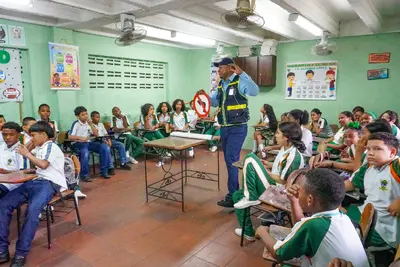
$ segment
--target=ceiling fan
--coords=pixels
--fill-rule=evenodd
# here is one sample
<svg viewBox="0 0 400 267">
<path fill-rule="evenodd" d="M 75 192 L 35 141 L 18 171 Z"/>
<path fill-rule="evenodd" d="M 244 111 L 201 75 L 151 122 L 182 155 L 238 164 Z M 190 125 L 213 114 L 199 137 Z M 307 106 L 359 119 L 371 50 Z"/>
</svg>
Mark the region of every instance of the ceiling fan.
<svg viewBox="0 0 400 267">
<path fill-rule="evenodd" d="M 121 14 L 120 17 L 120 22 L 122 26 L 121 33 L 119 37 L 115 39 L 115 44 L 119 46 L 128 46 L 138 42 L 145 38 L 147 34 L 146 30 L 140 27 L 135 26 L 135 16 L 132 14 Z"/>
<path fill-rule="evenodd" d="M 265 23 L 265 21 L 262 16 L 261 16 L 255 12 L 255 0 L 237 0 L 237 4 L 235 9 L 225 12 L 221 17 L 222 22 L 231 27 L 242 30 L 249 30 L 258 28 L 262 27 Z"/>
</svg>

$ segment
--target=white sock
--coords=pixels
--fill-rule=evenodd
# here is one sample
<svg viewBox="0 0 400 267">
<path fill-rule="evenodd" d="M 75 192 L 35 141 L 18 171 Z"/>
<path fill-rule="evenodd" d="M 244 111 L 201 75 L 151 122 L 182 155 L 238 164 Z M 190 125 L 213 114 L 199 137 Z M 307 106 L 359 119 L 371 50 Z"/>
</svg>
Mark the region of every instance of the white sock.
<svg viewBox="0 0 400 267">
<path fill-rule="evenodd" d="M 253 143 L 253 148 L 252 152 L 255 153 L 257 152 L 257 140 L 254 140 Z"/>
</svg>

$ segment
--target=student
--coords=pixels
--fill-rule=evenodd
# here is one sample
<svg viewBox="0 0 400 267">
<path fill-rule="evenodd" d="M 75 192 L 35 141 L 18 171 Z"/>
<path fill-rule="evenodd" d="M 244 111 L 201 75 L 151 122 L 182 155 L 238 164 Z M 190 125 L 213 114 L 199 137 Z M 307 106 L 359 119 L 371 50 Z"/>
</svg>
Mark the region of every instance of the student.
<svg viewBox="0 0 400 267">
<path fill-rule="evenodd" d="M 164 138 L 164 136 L 158 131 L 160 124 L 157 117 L 154 113 L 154 106 L 151 104 L 147 103 L 141 107 L 141 114 L 140 121 L 143 126 L 145 130 L 150 130 L 150 132 L 145 132 L 144 137 L 145 138 L 150 141 L 156 140 Z"/>
<path fill-rule="evenodd" d="M 12 267 L 20 267 L 24 266 L 25 260 L 31 248 L 31 243 L 34 238 L 40 220 L 39 215 L 54 195 L 67 189 L 66 179 L 64 173 L 64 155 L 58 146 L 50 140 L 54 137 L 54 131 L 48 123 L 42 122 L 38 122 L 30 128 L 30 133 L 32 137 L 32 141 L 36 147 L 37 152 L 36 157 L 32 155 L 26 147 L 22 145 L 18 147 L 17 152 L 30 160 L 36 167 L 36 172 L 38 178 L 26 182 L 6 195 L 0 202 L 0 263 L 8 262 L 10 258 L 8 249 L 9 245 L 9 228 L 12 216 L 13 210 L 19 207 L 24 203 L 28 203 L 21 232 L 16 243 L 16 252 L 11 264 Z"/>
<path fill-rule="evenodd" d="M 184 101 L 180 99 L 176 99 L 173 103 L 172 107 L 174 112 L 172 114 L 171 113 L 169 126 L 172 131 L 185 131 L 185 132 L 190 130 L 190 123 L 188 119 L 188 115 L 186 111 L 183 110 L 185 110 L 185 106 Z M 189 152 L 189 156 L 193 157 L 194 155 L 194 149 L 189 147 L 188 152 Z"/>
<path fill-rule="evenodd" d="M 367 198 L 362 206 L 350 206 L 347 210 L 347 215 L 354 221 L 359 222 L 364 208 L 366 204 L 371 203 L 374 207 L 377 213 L 377 221 L 374 230 L 373 228 L 369 246 L 379 247 L 388 246 L 395 248 L 400 242 L 400 160 L 397 154 L 399 146 L 399 142 L 394 135 L 390 133 L 378 132 L 369 136 L 367 146 L 367 163 L 354 173 L 350 180 L 345 182 L 346 191 L 352 191 L 356 188 L 363 190 Z"/>
<path fill-rule="evenodd" d="M 344 111 L 339 114 L 339 124 L 341 127 L 336 134 L 325 142 L 324 143 L 326 146 L 328 152 L 335 154 L 340 154 L 342 149 L 346 147 L 343 142 L 343 137 L 346 127 L 348 123 L 354 121 L 354 118 L 352 113 L 348 111 Z"/>
<path fill-rule="evenodd" d="M 37 122 L 35 118 L 31 117 L 25 117 L 23 120 L 22 125 L 22 129 L 23 131 L 21 133 L 20 140 L 21 144 L 25 145 L 30 151 L 35 147 L 31 141 L 31 137 L 29 131 L 31 126 Z"/>
<path fill-rule="evenodd" d="M 283 122 L 288 121 L 288 114 L 290 113 L 287 112 L 285 112 L 281 114 L 281 121 L 279 122 Z"/>
<path fill-rule="evenodd" d="M 288 113 L 288 120 L 294 122 L 298 123 L 301 127 L 302 131 L 302 141 L 306 147 L 306 149 L 303 154 L 304 156 L 308 157 L 308 158 L 312 156 L 312 153 L 313 139 L 311 131 L 304 127 L 308 124 L 309 120 L 309 114 L 306 110 L 302 111 L 298 109 L 294 109 Z"/>
<path fill-rule="evenodd" d="M 3 137 L 2 137 L 1 133 L 3 125 L 6 123 L 6 120 L 4 116 L 0 114 L 0 145 L 4 143 Z"/>
<path fill-rule="evenodd" d="M 192 130 L 196 130 L 196 126 L 199 118 L 195 110 L 194 109 L 194 103 L 192 99 L 189 103 L 189 107 L 187 111 L 189 123 L 189 128 Z"/>
<path fill-rule="evenodd" d="M 89 151 L 99 153 L 100 157 L 100 174 L 102 178 L 106 179 L 110 179 L 109 172 L 109 157 L 110 152 L 109 148 L 106 143 L 91 142 L 89 138 L 91 135 L 98 136 L 98 131 L 92 122 L 88 121 L 88 115 L 87 110 L 84 106 L 79 106 L 73 111 L 77 119 L 72 125 L 70 130 L 68 134 L 68 138 L 73 141 L 72 146 L 73 150 L 79 155 L 79 159 L 81 164 L 81 171 L 80 176 L 82 181 L 87 182 L 91 182 L 92 180 L 89 175 Z M 110 169 L 110 173 L 112 172 Z"/>
<path fill-rule="evenodd" d="M 365 112 L 361 117 L 359 120 L 361 124 L 361 126 L 364 126 L 372 122 L 377 118 L 375 114 L 372 112 Z"/>
<path fill-rule="evenodd" d="M 167 102 L 161 102 L 158 106 L 156 111 L 157 111 L 159 123 L 160 127 L 163 127 L 160 130 L 164 137 L 166 137 L 170 134 L 167 134 L 166 129 L 167 126 L 170 120 L 170 114 L 172 110 L 172 109 L 171 105 Z"/>
<path fill-rule="evenodd" d="M 138 161 L 134 158 L 143 153 L 143 148 L 144 140 L 132 135 L 131 133 L 132 129 L 129 128 L 130 124 L 128 118 L 122 114 L 120 109 L 117 107 L 112 108 L 113 119 L 112 117 L 113 125 L 113 130 L 115 133 L 115 137 L 117 138 L 121 137 L 125 139 L 125 147 L 127 154 L 127 160 L 134 164 L 138 164 Z"/>
<path fill-rule="evenodd" d="M 363 107 L 359 106 L 357 106 L 353 108 L 352 112 L 354 120 L 355 121 L 360 121 L 361 116 L 363 115 L 365 111 Z"/>
<path fill-rule="evenodd" d="M 57 140 L 57 136 L 59 132 L 58 128 L 57 121 L 50 119 L 51 112 L 50 111 L 50 106 L 47 104 L 41 104 L 38 109 L 38 114 L 40 118 L 38 121 L 44 121 L 50 124 L 50 125 L 53 129 L 55 133 L 54 141 L 55 140 Z"/>
<path fill-rule="evenodd" d="M 291 186 L 288 190 L 288 197 L 291 203 L 292 217 L 296 223 L 292 229 L 290 234 L 283 240 L 276 240 L 269 232 L 269 228 L 265 226 L 260 226 L 257 230 L 256 236 L 261 239 L 271 256 L 280 261 L 287 261 L 292 259 L 301 257 L 302 266 L 314 266 L 323 267 L 328 266 L 329 262 L 335 258 L 339 258 L 352 262 L 355 267 L 368 267 L 369 265 L 367 257 L 360 239 L 355 228 L 348 216 L 340 212 L 339 208 L 345 195 L 345 189 L 342 178 L 333 171 L 326 169 L 314 169 L 305 173 L 305 175 L 299 179 L 299 183 Z M 312 214 L 311 217 L 304 217 L 303 213 Z"/>
<path fill-rule="evenodd" d="M 277 122 L 274 111 L 271 105 L 267 104 L 264 104 L 260 111 L 260 119 L 256 127 L 260 127 L 264 129 L 260 130 L 255 130 L 253 137 L 254 139 L 253 144 L 253 148 L 252 152 L 254 153 L 261 152 L 262 158 L 266 158 L 267 154 L 263 151 L 264 149 L 263 139 L 267 140 L 267 145 L 269 145 L 271 140 L 272 140 L 276 131 L 277 127 Z"/>
<path fill-rule="evenodd" d="M 120 158 L 121 167 L 120 168 L 124 170 L 131 170 L 131 167 L 127 165 L 127 161 L 125 148 L 124 144 L 114 139 L 109 138 L 105 138 L 104 141 L 107 145 L 109 147 L 118 151 Z M 95 111 L 91 112 L 91 119 L 94 126 L 97 130 L 97 136 L 102 137 L 107 136 L 108 134 L 105 128 L 103 123 L 100 122 L 100 114 L 98 111 Z M 109 163 L 109 167 L 108 167 L 111 174 L 115 173 L 114 172 L 113 168 L 114 170 L 113 162 L 111 157 L 111 153 L 108 153 L 109 157 L 108 161 Z"/>
<path fill-rule="evenodd" d="M 285 184 L 288 177 L 293 171 L 304 167 L 304 160 L 302 154 L 305 150 L 305 146 L 301 140 L 302 130 L 298 124 L 293 122 L 282 122 L 279 126 L 275 136 L 277 143 L 281 148 L 273 163 L 265 161 L 260 161 L 257 156 L 251 153 L 245 157 L 243 171 L 243 188 L 237 191 L 233 194 L 233 198 L 235 210 L 241 228 L 236 229 L 235 232 L 238 236 L 241 236 L 242 230 L 243 217 L 250 212 L 244 210 L 254 205 L 261 204 L 258 199 L 270 184 L 274 185 L 279 184 Z M 254 241 L 255 233 L 249 216 L 246 220 L 244 236 L 248 241 Z"/>
<path fill-rule="evenodd" d="M 218 142 L 220 138 L 220 129 L 221 127 L 219 123 L 218 122 L 218 118 L 217 116 L 219 112 L 219 109 L 217 109 L 212 116 L 212 119 L 215 121 L 213 125 L 212 125 L 206 130 L 204 134 L 211 135 L 214 137 L 212 140 L 208 141 L 209 150 L 214 153 L 215 152 L 217 151 L 218 147 Z"/>
<path fill-rule="evenodd" d="M 3 125 L 1 136 L 4 138 L 4 143 L 0 144 L 0 174 L 4 174 L 19 170 L 24 169 L 24 161 L 22 156 L 18 152 L 17 154 L 17 149 L 20 144 L 19 139 L 21 128 L 17 123 L 13 122 L 8 122 Z M 0 199 L 1 199 L 12 190 L 16 189 L 20 184 L 0 184 Z"/>
<path fill-rule="evenodd" d="M 396 137 L 396 138 L 400 140 L 400 129 L 398 128 L 399 124 L 398 115 L 395 111 L 389 110 L 388 110 L 381 114 L 380 118 L 386 120 L 390 124 L 392 128 L 392 132 Z"/>
<path fill-rule="evenodd" d="M 311 116 L 312 120 L 311 125 L 311 132 L 317 136 L 323 138 L 329 138 L 333 136 L 333 132 L 331 128 L 326 119 L 322 117 L 322 113 L 319 109 L 315 108 L 311 111 Z"/>
</svg>

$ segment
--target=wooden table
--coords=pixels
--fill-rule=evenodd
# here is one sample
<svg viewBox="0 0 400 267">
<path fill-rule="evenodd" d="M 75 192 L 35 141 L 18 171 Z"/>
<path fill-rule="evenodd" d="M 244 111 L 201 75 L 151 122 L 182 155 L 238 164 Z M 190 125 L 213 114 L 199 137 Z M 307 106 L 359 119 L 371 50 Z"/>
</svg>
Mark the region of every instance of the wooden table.
<svg viewBox="0 0 400 267">
<path fill-rule="evenodd" d="M 7 174 L 0 174 L 0 183 L 5 183 L 14 184 L 23 183 L 27 181 L 32 180 L 38 177 L 36 174 L 27 174 L 23 172 L 25 171 L 16 171 L 18 172 L 14 172 Z"/>
<path fill-rule="evenodd" d="M 165 199 L 181 203 L 182 205 L 182 210 L 184 213 L 184 179 L 186 184 L 189 177 L 190 178 L 198 179 L 212 182 L 216 182 L 218 186 L 218 190 L 220 190 L 220 173 L 219 152 L 219 148 L 217 151 L 217 173 L 207 172 L 207 170 L 196 170 L 188 169 L 187 164 L 187 149 L 189 148 L 198 146 L 203 144 L 207 144 L 207 140 L 202 140 L 177 137 L 170 137 L 165 138 L 143 143 L 145 147 L 150 147 L 178 151 L 179 155 L 178 159 L 180 162 L 180 171 L 176 173 L 171 172 L 172 165 L 174 157 L 173 159 L 172 157 L 169 169 L 165 169 L 164 165 L 161 167 L 164 172 L 163 177 L 155 182 L 148 184 L 147 157 L 148 153 L 144 152 L 145 158 L 145 172 L 146 194 L 146 202 L 149 202 L 149 196 L 154 197 L 157 199 Z M 170 189 L 172 190 L 166 189 L 176 182 L 180 182 L 180 188 Z"/>
</svg>

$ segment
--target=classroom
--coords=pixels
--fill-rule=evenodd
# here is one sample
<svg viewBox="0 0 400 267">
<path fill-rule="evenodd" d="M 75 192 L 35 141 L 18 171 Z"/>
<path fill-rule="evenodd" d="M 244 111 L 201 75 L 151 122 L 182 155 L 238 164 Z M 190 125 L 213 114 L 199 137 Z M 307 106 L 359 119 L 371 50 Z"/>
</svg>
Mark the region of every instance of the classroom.
<svg viewBox="0 0 400 267">
<path fill-rule="evenodd" d="M 318 266 L 391 267 L 400 266 L 400 131 L 397 85 L 400 81 L 400 0 L 34 0 L 0 0 L 0 267 L 79 266 L 197 267 L 234 266 Z"/>
</svg>

